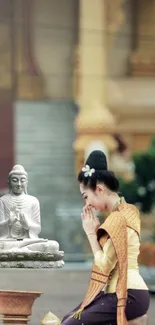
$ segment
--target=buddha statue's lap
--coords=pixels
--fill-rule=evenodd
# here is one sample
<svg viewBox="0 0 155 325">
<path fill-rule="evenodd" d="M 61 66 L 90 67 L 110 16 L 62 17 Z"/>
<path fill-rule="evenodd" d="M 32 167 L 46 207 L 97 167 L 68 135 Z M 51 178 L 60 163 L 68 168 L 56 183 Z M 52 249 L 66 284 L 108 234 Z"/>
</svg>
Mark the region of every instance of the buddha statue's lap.
<svg viewBox="0 0 155 325">
<path fill-rule="evenodd" d="M 0 198 L 0 249 L 11 251 L 19 250 L 24 251 L 28 251 L 51 252 L 59 250 L 59 244 L 55 241 L 49 241 L 46 239 L 39 238 L 39 234 L 41 230 L 40 205 L 38 199 L 34 197 L 27 194 L 28 175 L 23 167 L 19 165 L 15 165 L 9 175 L 8 179 L 9 189 L 9 193 L 5 195 Z"/>
<path fill-rule="evenodd" d="M 0 241 L 0 251 L 21 252 L 19 251 L 26 252 L 34 252 L 47 253 L 51 253 L 58 252 L 59 250 L 59 244 L 55 241 L 46 240 L 42 240 L 38 238 L 38 240 L 33 243 L 33 240 L 29 239 L 29 244 L 28 242 L 24 243 L 25 241 L 26 240 L 19 241 L 21 240 L 7 241 Z"/>
</svg>

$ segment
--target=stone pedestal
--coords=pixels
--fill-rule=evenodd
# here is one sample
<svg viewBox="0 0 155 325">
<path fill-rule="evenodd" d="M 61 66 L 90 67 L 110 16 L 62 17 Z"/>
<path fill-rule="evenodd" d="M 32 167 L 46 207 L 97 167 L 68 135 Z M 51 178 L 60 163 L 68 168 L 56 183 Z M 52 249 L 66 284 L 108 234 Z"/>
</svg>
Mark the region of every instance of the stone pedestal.
<svg viewBox="0 0 155 325">
<path fill-rule="evenodd" d="M 6 252 L 0 253 L 0 268 L 25 268 L 30 269 L 59 268 L 63 267 L 64 265 L 63 256 L 64 258 L 64 252 L 60 251 L 52 253 L 45 253 L 29 252 L 31 253 L 23 252 Z"/>
<path fill-rule="evenodd" d="M 2 315 L 0 319 L 3 323 L 4 324 L 8 324 L 20 325 L 27 324 L 29 320 L 29 317 L 32 313 L 32 307 L 34 302 L 36 298 L 40 297 L 41 293 L 42 292 L 21 291 L 1 290 L 0 291 L 0 314 Z"/>
</svg>

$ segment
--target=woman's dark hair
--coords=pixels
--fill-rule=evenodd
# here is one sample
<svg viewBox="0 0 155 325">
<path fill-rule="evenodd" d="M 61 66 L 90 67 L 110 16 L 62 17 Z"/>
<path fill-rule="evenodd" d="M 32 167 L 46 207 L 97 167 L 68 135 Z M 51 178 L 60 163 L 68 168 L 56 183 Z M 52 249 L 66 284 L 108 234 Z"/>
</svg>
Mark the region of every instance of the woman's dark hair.
<svg viewBox="0 0 155 325">
<path fill-rule="evenodd" d="M 90 189 L 95 190 L 98 183 L 102 183 L 106 185 L 110 190 L 114 192 L 118 192 L 119 188 L 119 182 L 114 173 L 113 172 L 108 170 L 107 164 L 107 160 L 105 155 L 102 151 L 98 150 L 95 150 L 90 154 L 85 163 L 85 165 L 89 165 L 90 169 L 94 169 L 96 171 L 90 176 L 85 176 L 85 171 L 81 170 L 78 175 L 78 179 L 79 183 L 84 183 L 82 184 L 86 187 L 92 188 Z"/>
</svg>

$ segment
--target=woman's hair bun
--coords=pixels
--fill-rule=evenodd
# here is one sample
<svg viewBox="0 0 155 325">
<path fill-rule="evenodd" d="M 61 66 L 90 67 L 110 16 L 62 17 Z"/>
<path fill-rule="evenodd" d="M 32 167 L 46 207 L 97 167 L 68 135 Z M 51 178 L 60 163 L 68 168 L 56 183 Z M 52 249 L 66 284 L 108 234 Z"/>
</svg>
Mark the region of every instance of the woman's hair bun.
<svg viewBox="0 0 155 325">
<path fill-rule="evenodd" d="M 91 152 L 86 161 L 85 165 L 89 165 L 90 168 L 94 168 L 96 170 L 107 170 L 108 168 L 107 163 L 107 159 L 105 153 L 100 150 L 93 150 L 95 151 Z"/>
<path fill-rule="evenodd" d="M 84 184 L 84 186 L 87 186 L 94 190 L 95 190 L 98 183 L 103 183 L 112 191 L 117 192 L 119 189 L 119 182 L 115 175 L 112 171 L 108 170 L 106 155 L 102 151 L 98 150 L 94 150 L 96 151 L 91 152 L 85 163 L 85 167 L 79 172 L 78 179 L 79 182 Z M 82 170 L 86 168 L 87 170 Z"/>
</svg>

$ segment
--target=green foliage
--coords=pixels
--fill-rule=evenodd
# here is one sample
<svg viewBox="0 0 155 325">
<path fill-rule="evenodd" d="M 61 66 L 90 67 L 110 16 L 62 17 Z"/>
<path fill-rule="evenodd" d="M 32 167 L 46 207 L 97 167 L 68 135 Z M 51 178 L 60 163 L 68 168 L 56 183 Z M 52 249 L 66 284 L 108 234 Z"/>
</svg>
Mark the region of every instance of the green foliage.
<svg viewBox="0 0 155 325">
<path fill-rule="evenodd" d="M 131 182 L 126 182 L 125 180 L 120 178 L 119 180 L 120 186 L 120 195 L 123 195 L 125 198 L 127 202 L 134 204 L 138 201 L 138 195 L 137 190 L 138 184 L 137 186 L 136 180 L 130 181 Z"/>
<path fill-rule="evenodd" d="M 139 202 L 141 205 L 141 210 L 145 213 L 146 213 L 150 212 L 154 204 L 155 200 L 155 137 L 153 137 L 150 146 L 146 152 L 142 152 L 136 153 L 133 156 L 133 160 L 135 167 L 135 180 L 133 180 L 129 182 L 127 182 L 121 179 L 120 182 L 120 190 L 121 192 L 129 203 L 135 203 Z"/>
</svg>

